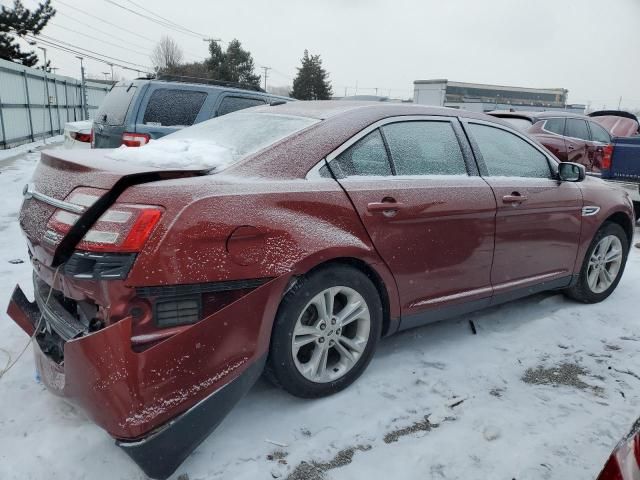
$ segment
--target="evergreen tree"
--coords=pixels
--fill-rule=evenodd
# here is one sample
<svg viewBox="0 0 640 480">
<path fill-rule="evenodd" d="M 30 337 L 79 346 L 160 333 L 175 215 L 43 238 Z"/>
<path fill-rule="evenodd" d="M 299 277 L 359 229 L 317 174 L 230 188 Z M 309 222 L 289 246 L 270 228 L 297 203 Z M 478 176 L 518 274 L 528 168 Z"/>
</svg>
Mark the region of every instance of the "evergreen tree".
<svg viewBox="0 0 640 480">
<path fill-rule="evenodd" d="M 23 52 L 18 44 L 15 40 L 15 36 L 22 37 L 28 34 L 37 35 L 46 25 L 56 12 L 51 6 L 51 0 L 45 0 L 45 2 L 39 4 L 38 8 L 33 11 L 26 9 L 20 0 L 15 0 L 12 8 L 2 6 L 0 13 L 0 58 L 20 63 L 26 66 L 31 67 L 37 64 L 38 58 L 34 52 Z"/>
<path fill-rule="evenodd" d="M 210 54 L 210 58 L 205 61 L 212 79 L 240 83 L 256 86 L 260 86 L 260 76 L 254 73 L 254 62 L 250 52 L 243 49 L 240 42 L 236 38 L 228 44 L 226 51 L 224 51 L 217 42 L 212 41 L 209 46 Z"/>
<path fill-rule="evenodd" d="M 291 97 L 301 100 L 327 100 L 331 98 L 333 94 L 331 83 L 328 79 L 328 74 L 322 65 L 322 61 L 319 55 L 309 55 L 308 50 L 305 50 L 301 63 L 301 67 L 298 68 L 298 73 L 293 83 L 293 88 L 290 94 Z"/>
</svg>

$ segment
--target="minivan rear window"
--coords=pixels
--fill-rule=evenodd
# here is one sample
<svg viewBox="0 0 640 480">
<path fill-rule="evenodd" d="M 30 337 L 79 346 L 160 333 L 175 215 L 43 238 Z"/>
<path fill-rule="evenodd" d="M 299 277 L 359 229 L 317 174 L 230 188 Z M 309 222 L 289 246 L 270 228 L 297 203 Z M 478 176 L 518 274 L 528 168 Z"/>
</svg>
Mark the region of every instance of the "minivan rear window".
<svg viewBox="0 0 640 480">
<path fill-rule="evenodd" d="M 189 126 L 193 125 L 207 97 L 207 92 L 173 89 L 157 89 L 152 94 L 150 98 L 144 115 L 143 122 L 145 125 L 168 126 Z"/>
<path fill-rule="evenodd" d="M 132 100 L 138 87 L 128 84 L 114 86 L 104 99 L 96 114 L 95 122 L 100 124 L 112 126 L 119 126 L 124 124 L 126 116 Z"/>
</svg>

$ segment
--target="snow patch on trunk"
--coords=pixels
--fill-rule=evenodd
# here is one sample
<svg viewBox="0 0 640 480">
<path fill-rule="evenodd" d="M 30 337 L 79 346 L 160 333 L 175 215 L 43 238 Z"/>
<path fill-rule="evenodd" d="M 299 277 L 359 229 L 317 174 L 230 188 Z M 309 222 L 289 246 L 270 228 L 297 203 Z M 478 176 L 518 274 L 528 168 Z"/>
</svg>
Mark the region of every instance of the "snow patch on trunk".
<svg viewBox="0 0 640 480">
<path fill-rule="evenodd" d="M 160 140 L 151 140 L 148 144 L 141 147 L 131 147 L 121 146 L 108 155 L 109 159 L 158 168 L 182 168 L 211 169 L 215 171 L 221 170 L 234 161 L 234 155 L 232 150 L 206 140 L 182 139 L 164 139 Z"/>
</svg>

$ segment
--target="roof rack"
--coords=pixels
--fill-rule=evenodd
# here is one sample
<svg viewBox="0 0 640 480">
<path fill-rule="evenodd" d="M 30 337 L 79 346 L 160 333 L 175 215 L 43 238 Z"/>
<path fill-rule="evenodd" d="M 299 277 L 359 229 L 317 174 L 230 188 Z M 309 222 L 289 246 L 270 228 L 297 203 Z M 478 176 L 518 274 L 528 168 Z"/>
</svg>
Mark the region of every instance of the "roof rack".
<svg viewBox="0 0 640 480">
<path fill-rule="evenodd" d="M 211 85 L 229 87 L 260 92 L 267 93 L 265 90 L 258 86 L 242 83 L 225 81 L 205 78 L 167 74 L 160 74 L 155 77 L 156 80 L 189 83 L 206 84 Z"/>
</svg>

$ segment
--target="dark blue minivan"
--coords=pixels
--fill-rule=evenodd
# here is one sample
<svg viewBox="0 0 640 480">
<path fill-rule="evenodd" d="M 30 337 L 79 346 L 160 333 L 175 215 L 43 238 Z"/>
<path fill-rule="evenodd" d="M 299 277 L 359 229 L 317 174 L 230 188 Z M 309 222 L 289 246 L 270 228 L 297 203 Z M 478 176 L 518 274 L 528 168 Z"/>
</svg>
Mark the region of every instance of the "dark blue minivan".
<svg viewBox="0 0 640 480">
<path fill-rule="evenodd" d="M 92 144 L 93 148 L 115 148 L 121 145 L 132 146 L 142 146 L 152 139 L 160 138 L 182 128 L 219 116 L 250 107 L 285 101 L 293 101 L 293 99 L 269 94 L 258 88 L 248 89 L 241 86 L 231 86 L 222 82 L 214 84 L 176 81 L 138 79 L 132 81 L 120 82 L 115 85 L 105 98 L 94 118 Z"/>
</svg>

